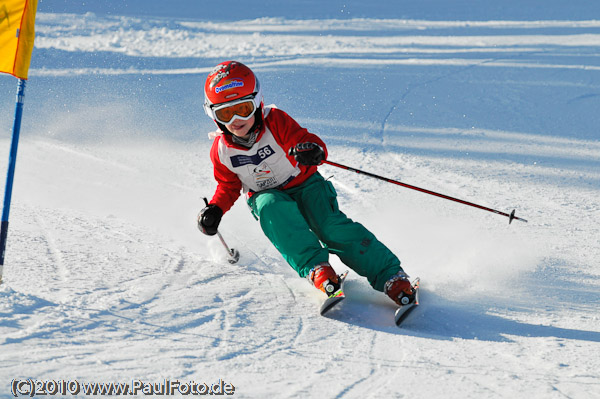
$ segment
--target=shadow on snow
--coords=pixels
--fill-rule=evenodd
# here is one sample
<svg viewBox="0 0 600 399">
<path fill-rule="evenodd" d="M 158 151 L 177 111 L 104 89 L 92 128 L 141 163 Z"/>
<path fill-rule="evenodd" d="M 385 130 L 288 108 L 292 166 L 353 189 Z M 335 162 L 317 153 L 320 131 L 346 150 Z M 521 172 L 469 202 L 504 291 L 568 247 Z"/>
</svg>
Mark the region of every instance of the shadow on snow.
<svg viewBox="0 0 600 399">
<path fill-rule="evenodd" d="M 385 299 L 381 301 L 373 296 L 363 293 L 353 294 L 354 289 L 362 290 L 353 281 L 346 283 L 348 298 L 328 314 L 328 318 L 368 329 L 394 334 L 442 340 L 459 339 L 504 342 L 512 342 L 511 336 L 527 338 L 544 337 L 553 337 L 561 339 L 600 342 L 600 332 L 565 328 L 548 325 L 533 324 L 508 318 L 490 313 L 490 306 L 478 302 L 472 297 L 462 302 L 452 300 L 425 289 L 421 289 L 421 303 L 404 322 L 401 328 L 395 327 L 393 319 L 395 305 Z M 516 314 L 512 309 L 509 314 Z"/>
</svg>

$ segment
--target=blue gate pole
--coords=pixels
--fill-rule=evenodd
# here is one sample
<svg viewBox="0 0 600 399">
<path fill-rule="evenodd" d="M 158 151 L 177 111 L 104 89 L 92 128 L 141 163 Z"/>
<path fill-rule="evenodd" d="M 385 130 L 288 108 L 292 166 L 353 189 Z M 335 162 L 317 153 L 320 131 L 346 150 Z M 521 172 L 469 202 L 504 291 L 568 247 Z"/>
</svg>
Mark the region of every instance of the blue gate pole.
<svg viewBox="0 0 600 399">
<path fill-rule="evenodd" d="M 1 282 L 5 256 L 6 244 L 8 232 L 8 224 L 12 193 L 18 146 L 23 108 L 25 87 L 26 80 L 20 78 L 18 81 L 16 103 L 11 145 L 8 166 L 4 200 L 0 230 L 0 284 Z"/>
</svg>

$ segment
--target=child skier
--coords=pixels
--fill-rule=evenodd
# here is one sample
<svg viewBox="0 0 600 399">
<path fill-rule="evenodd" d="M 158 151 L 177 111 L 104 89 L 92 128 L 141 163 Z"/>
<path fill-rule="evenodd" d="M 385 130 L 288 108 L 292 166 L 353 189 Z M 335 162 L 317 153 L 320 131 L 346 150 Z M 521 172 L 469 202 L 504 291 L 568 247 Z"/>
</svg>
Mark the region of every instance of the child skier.
<svg viewBox="0 0 600 399">
<path fill-rule="evenodd" d="M 252 213 L 259 221 L 263 232 L 300 277 L 306 277 L 317 288 L 331 296 L 341 287 L 339 277 L 328 262 L 329 252 L 339 255 L 340 260 L 361 276 L 365 276 L 374 289 L 384 292 L 400 306 L 402 297 L 414 300 L 413 289 L 396 256 L 362 225 L 351 220 L 339 210 L 334 186 L 320 175 L 316 168 L 327 158 L 327 147 L 319 137 L 309 132 L 288 115 L 274 106 L 264 106 L 261 88 L 257 76 L 246 66 L 236 61 L 226 61 L 216 66 L 206 79 L 204 90 L 205 97 L 204 110 L 216 123 L 220 130 L 213 134 L 214 140 L 210 154 L 214 169 L 214 176 L 218 184 L 214 196 L 198 217 L 198 227 L 204 234 L 215 235 L 223 214 L 229 210 L 243 191 Z"/>
</svg>

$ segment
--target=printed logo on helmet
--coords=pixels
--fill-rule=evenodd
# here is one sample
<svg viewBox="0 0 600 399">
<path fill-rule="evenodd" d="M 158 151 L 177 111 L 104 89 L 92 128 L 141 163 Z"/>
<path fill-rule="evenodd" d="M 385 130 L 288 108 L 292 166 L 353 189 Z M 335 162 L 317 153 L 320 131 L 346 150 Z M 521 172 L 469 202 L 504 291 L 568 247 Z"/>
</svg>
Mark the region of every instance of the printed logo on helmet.
<svg viewBox="0 0 600 399">
<path fill-rule="evenodd" d="M 243 87 L 245 83 L 241 80 L 237 79 L 232 79 L 232 80 L 225 82 L 223 86 L 215 87 L 215 93 L 219 94 L 223 91 L 235 88 Z"/>
<path fill-rule="evenodd" d="M 212 88 L 218 84 L 223 79 L 229 75 L 231 69 L 238 64 L 235 62 L 231 62 L 227 64 L 220 64 L 215 67 L 209 75 L 215 75 L 210 83 L 210 87 Z"/>
<path fill-rule="evenodd" d="M 210 87 L 213 88 L 218 84 L 221 80 L 229 75 L 229 72 L 227 71 L 225 72 L 220 72 L 214 77 L 210 83 Z"/>
</svg>

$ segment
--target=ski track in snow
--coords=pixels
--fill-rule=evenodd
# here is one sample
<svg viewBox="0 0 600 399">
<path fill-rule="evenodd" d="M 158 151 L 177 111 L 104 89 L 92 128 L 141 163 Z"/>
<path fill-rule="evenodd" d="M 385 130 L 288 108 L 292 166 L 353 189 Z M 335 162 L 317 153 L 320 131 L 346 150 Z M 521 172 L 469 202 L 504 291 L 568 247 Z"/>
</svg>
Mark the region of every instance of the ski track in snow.
<svg viewBox="0 0 600 399">
<path fill-rule="evenodd" d="M 236 386 L 235 397 L 292 397 L 600 398 L 599 360 L 600 248 L 600 171 L 597 109 L 600 101 L 600 8 L 583 20 L 570 20 L 555 3 L 557 19 L 492 20 L 430 20 L 415 18 L 345 18 L 299 19 L 288 16 L 218 22 L 180 18 L 39 12 L 36 43 L 27 93 L 4 276 L 0 291 L 0 397 L 8 397 L 12 378 L 63 379 L 91 382 L 159 382 L 165 379 L 213 383 L 222 379 Z M 368 227 L 398 254 L 408 274 L 422 280 L 422 304 L 400 330 L 393 325 L 394 304 L 351 271 L 346 284 L 348 298 L 323 318 L 316 311 L 323 297 L 290 269 L 264 237 L 241 199 L 223 219 L 221 230 L 227 243 L 242 253 L 238 265 L 228 264 L 220 241 L 200 235 L 194 217 L 215 189 L 205 133 L 214 128 L 201 111 L 203 79 L 213 65 L 224 59 L 239 59 L 255 69 L 264 87 L 266 103 L 275 103 L 328 143 L 330 160 L 503 211 L 530 220 L 527 224 L 495 215 L 325 165 L 319 170 L 336 185 L 341 210 Z M 13 79 L 0 79 L 3 94 L 13 99 Z M 331 263 L 340 273 L 347 268 L 334 256 Z M 4 115 L 13 115 L 7 100 L 0 105 Z M 0 145 L 7 154 L 9 142 L 5 136 Z M 2 126 L 8 131 L 12 122 L 8 116 Z"/>
</svg>

